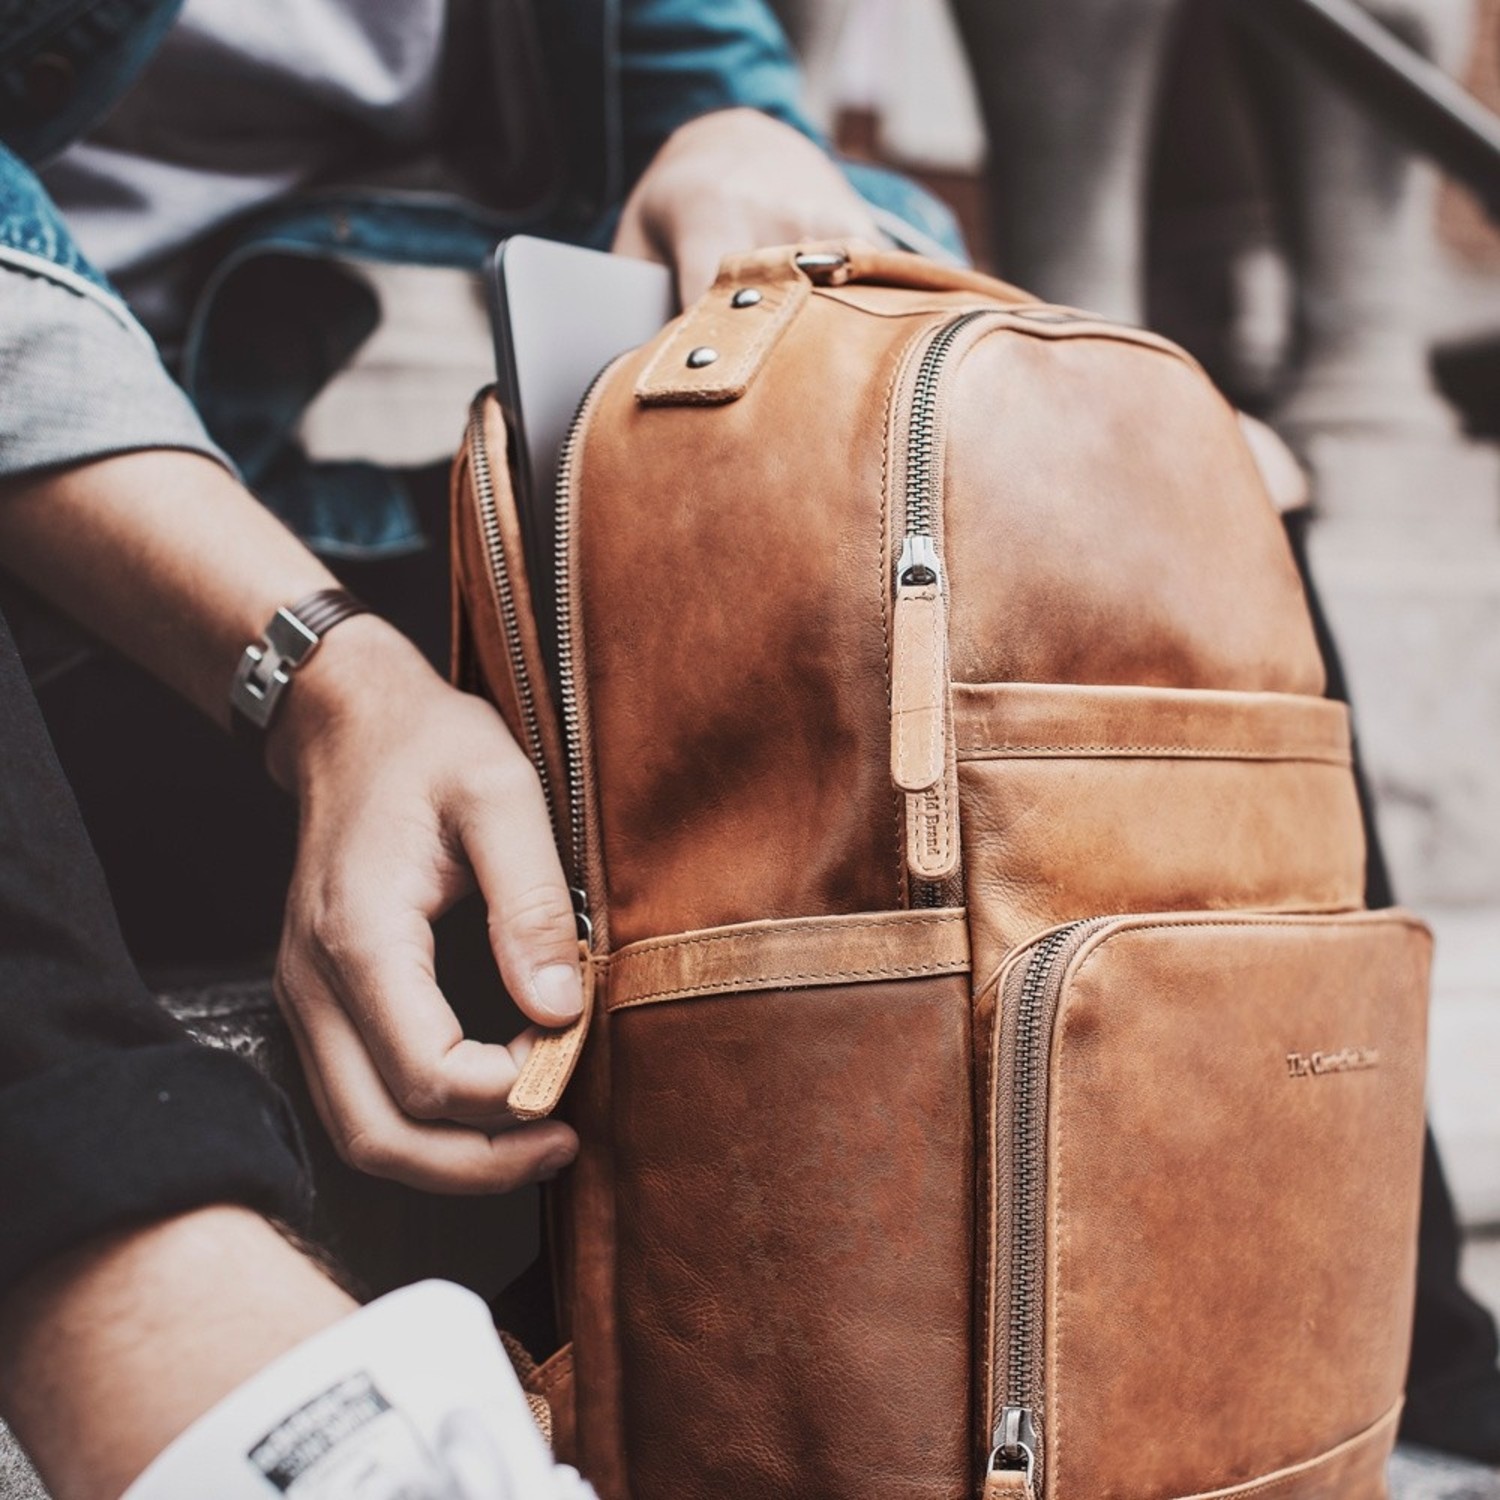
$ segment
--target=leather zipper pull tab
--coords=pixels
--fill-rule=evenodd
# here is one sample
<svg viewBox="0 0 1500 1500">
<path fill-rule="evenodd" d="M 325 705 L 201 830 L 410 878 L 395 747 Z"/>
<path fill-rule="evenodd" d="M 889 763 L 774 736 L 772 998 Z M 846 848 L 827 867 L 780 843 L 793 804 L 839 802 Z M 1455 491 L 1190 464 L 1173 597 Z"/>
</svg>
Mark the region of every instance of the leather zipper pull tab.
<svg viewBox="0 0 1500 1500">
<path fill-rule="evenodd" d="M 892 627 L 892 693 L 891 760 L 893 783 L 904 792 L 924 792 L 943 778 L 948 695 L 947 642 L 947 611 L 939 565 L 929 537 L 908 537 L 898 568 Z"/>
<path fill-rule="evenodd" d="M 996 1469 L 987 1474 L 981 1500 L 1035 1500 L 1034 1488 L 1026 1471 L 1018 1469 Z"/>
<path fill-rule="evenodd" d="M 917 588 L 899 587 L 895 599 L 892 638 L 891 772 L 896 787 L 910 793 L 927 791 L 943 777 L 948 689 L 946 654 L 946 604 L 939 585 Z"/>
<path fill-rule="evenodd" d="M 957 873 L 960 861 L 960 845 L 957 815 L 958 801 L 956 758 L 952 748 L 951 714 L 945 706 L 945 750 L 942 773 L 933 785 L 920 792 L 908 792 L 905 797 L 907 861 L 910 874 L 918 880 L 929 884 L 945 881 Z"/>
<path fill-rule="evenodd" d="M 940 561 L 932 536 L 921 533 L 907 534 L 898 565 L 892 631 L 892 676 L 891 765 L 894 784 L 905 793 L 908 868 L 914 879 L 929 884 L 944 881 L 956 872 L 959 862 L 956 756 L 952 726 L 947 607 Z"/>
<path fill-rule="evenodd" d="M 555 1110 L 575 1070 L 588 1035 L 595 1003 L 596 965 L 587 941 L 579 941 L 579 957 L 583 996 L 582 1009 L 577 1019 L 567 1027 L 545 1033 L 536 1041 L 511 1090 L 507 1103 L 508 1110 L 517 1120 L 527 1122 L 545 1118 Z"/>
</svg>

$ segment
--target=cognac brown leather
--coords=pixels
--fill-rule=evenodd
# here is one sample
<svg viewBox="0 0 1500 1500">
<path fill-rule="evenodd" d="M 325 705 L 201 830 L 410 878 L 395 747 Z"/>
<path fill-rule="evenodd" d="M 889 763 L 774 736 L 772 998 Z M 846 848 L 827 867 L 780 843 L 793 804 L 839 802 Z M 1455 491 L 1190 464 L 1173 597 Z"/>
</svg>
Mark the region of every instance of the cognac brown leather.
<svg viewBox="0 0 1500 1500">
<path fill-rule="evenodd" d="M 920 910 L 747 924 L 642 941 L 616 952 L 609 961 L 609 1010 L 737 990 L 847 983 L 970 971 L 968 915 L 962 910 Z"/>
<path fill-rule="evenodd" d="M 1412 1297 L 1429 940 L 1410 917 L 1360 912 L 1364 850 L 1345 710 L 1323 699 L 1323 666 L 1280 522 L 1237 419 L 1191 359 L 1165 340 L 901 253 L 820 244 L 731 259 L 700 303 L 601 377 L 570 441 L 563 485 L 565 726 L 542 682 L 497 408 L 482 404 L 455 469 L 456 635 L 463 673 L 490 694 L 539 765 L 591 924 L 594 1015 L 549 1050 L 582 1061 L 562 1103 L 583 1148 L 552 1196 L 553 1255 L 566 1348 L 541 1367 L 559 1444 L 609 1500 L 1377 1500 L 1399 1408 Z"/>
</svg>

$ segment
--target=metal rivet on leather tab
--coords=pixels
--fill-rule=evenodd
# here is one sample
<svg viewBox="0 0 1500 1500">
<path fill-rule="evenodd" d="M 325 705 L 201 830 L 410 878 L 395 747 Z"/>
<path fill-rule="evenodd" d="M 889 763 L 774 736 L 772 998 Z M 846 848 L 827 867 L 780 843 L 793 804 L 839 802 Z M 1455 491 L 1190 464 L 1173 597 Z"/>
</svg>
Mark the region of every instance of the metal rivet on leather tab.
<svg viewBox="0 0 1500 1500">
<path fill-rule="evenodd" d="M 719 353 L 716 349 L 706 346 L 700 346 L 690 351 L 686 358 L 686 364 L 689 368 L 696 369 L 702 368 L 715 362 L 719 357 Z"/>
<path fill-rule="evenodd" d="M 736 309 L 754 306 L 760 303 L 763 299 L 762 292 L 754 288 L 742 288 L 735 292 L 731 300 L 731 306 Z"/>
</svg>

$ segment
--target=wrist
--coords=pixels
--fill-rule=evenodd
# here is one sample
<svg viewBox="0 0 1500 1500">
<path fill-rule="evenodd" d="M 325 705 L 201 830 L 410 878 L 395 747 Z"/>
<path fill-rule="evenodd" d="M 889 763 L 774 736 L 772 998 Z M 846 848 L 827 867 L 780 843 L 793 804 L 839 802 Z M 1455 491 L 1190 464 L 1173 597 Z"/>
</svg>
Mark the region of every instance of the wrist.
<svg viewBox="0 0 1500 1500">
<path fill-rule="evenodd" d="M 322 640 L 317 650 L 297 672 L 265 735 L 264 752 L 268 772 L 280 786 L 300 796 L 323 756 L 337 743 L 385 726 L 394 716 L 406 717 L 411 697 L 443 683 L 416 647 L 396 628 L 372 613 L 345 620 Z"/>
<path fill-rule="evenodd" d="M 199 1500 L 209 1476 L 220 1500 L 252 1500 L 275 1489 L 342 1497 L 423 1495 L 544 1497 L 582 1494 L 575 1486 L 563 1488 L 480 1298 L 449 1283 L 424 1282 L 390 1294 L 301 1344 L 239 1387 L 171 1445 L 129 1490 L 125 1500 Z"/>
<path fill-rule="evenodd" d="M 23 1280 L 0 1304 L 0 1405 L 58 1500 L 113 1500 L 154 1455 L 221 1397 L 275 1358 L 352 1311 L 355 1305 L 265 1220 L 243 1208 L 206 1208 L 88 1243 L 58 1257 Z"/>
</svg>

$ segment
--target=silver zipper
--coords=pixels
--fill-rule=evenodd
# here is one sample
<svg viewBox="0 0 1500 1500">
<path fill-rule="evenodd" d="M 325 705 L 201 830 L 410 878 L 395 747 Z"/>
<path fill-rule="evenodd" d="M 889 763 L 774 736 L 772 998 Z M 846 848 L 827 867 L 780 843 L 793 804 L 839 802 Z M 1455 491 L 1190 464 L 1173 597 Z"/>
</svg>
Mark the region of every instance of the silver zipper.
<svg viewBox="0 0 1500 1500">
<path fill-rule="evenodd" d="M 469 423 L 469 455 L 479 515 L 491 576 L 494 582 L 502 616 L 503 632 L 516 686 L 526 740 L 525 749 L 540 778 L 549 816 L 557 833 L 557 813 L 543 754 L 537 705 L 520 639 L 518 614 L 499 523 L 490 461 L 484 430 L 484 406 L 494 387 L 482 390 L 471 405 Z"/>
<path fill-rule="evenodd" d="M 972 322 L 999 310 L 992 308 L 973 309 L 956 317 L 939 329 L 923 353 L 913 388 L 907 439 L 905 491 L 905 535 L 896 570 L 897 584 L 924 586 L 941 581 L 942 567 L 936 544 L 934 518 L 938 497 L 938 477 L 934 471 L 937 430 L 938 401 L 944 365 L 958 336 Z"/>
<path fill-rule="evenodd" d="M 938 328 L 921 355 L 908 407 L 904 493 L 905 527 L 894 580 L 899 610 L 901 589 L 925 588 L 942 583 L 943 568 L 935 530 L 941 478 L 935 471 L 941 386 L 944 368 L 958 336 L 974 321 L 998 311 L 993 308 L 977 308 L 959 314 Z M 914 879 L 909 890 L 912 907 L 934 909 L 953 900 L 949 882 Z"/>
<path fill-rule="evenodd" d="M 997 1371 L 1002 1356 L 997 1340 L 1004 1335 L 1004 1385 L 993 1394 L 989 1469 L 1023 1470 L 1035 1484 L 1042 1457 L 1040 1428 L 1041 1372 L 1040 1326 L 1044 1288 L 1047 1092 L 1053 1024 L 1068 966 L 1085 939 L 1112 918 L 1098 918 L 1071 923 L 1044 937 L 1024 966 L 1018 989 L 1001 999 L 1002 1015 L 1007 1004 L 1014 1007 L 1016 1023 L 1008 1118 L 996 1118 L 995 1129 L 1010 1131 L 1010 1237 L 1008 1303 L 1005 1318 L 995 1318 L 997 1346 L 991 1353 Z M 1006 1097 L 997 1087 L 997 1107 Z"/>
<path fill-rule="evenodd" d="M 573 525 L 572 490 L 579 440 L 594 397 L 608 371 L 617 361 L 611 361 L 594 377 L 579 404 L 559 452 L 554 517 L 554 587 L 556 596 L 558 696 L 562 716 L 569 808 L 569 868 L 572 896 L 582 939 L 592 942 L 587 876 L 588 831 L 583 782 L 583 749 L 574 637 L 574 613 L 570 574 Z"/>
</svg>

